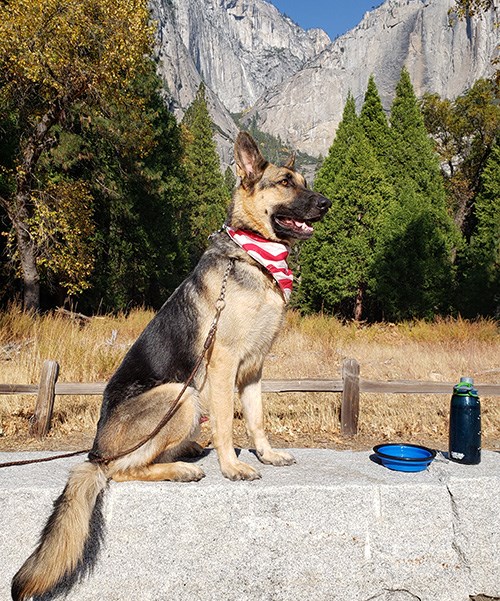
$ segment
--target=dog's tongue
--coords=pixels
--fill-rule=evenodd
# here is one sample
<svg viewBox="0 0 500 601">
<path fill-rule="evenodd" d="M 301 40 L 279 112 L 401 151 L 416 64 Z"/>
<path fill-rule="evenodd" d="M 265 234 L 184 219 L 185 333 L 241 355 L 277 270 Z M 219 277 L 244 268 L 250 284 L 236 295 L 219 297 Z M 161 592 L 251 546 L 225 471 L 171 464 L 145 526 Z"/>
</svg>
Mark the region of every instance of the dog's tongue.
<svg viewBox="0 0 500 601">
<path fill-rule="evenodd" d="M 286 218 L 281 221 L 289 227 L 295 229 L 293 230 L 301 231 L 308 234 L 313 232 L 313 227 L 309 225 L 305 222 L 296 220 L 290 218 Z"/>
</svg>

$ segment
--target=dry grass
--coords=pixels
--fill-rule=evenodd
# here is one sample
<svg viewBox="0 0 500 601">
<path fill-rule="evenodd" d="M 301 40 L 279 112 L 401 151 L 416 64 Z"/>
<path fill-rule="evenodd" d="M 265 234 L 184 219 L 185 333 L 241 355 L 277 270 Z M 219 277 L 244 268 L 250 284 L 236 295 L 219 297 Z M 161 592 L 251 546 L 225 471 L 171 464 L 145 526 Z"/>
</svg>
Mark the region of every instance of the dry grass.
<svg viewBox="0 0 500 601">
<path fill-rule="evenodd" d="M 413 379 L 455 382 L 461 375 L 473 376 L 478 383 L 500 383 L 500 330 L 494 321 L 443 320 L 397 324 L 383 324 L 361 327 L 324 316 L 301 317 L 290 311 L 286 324 L 265 365 L 264 378 L 340 378 L 342 359 L 354 356 L 361 365 L 361 376 L 372 380 Z M 96 317 L 83 324 L 60 314 L 29 316 L 14 306 L 0 315 L 0 381 L 11 383 L 37 383 L 44 359 L 55 359 L 61 364 L 60 381 L 86 382 L 107 380 L 131 344 L 153 315 L 149 311 L 134 311 L 125 317 Z M 302 446 L 369 447 L 375 442 L 391 439 L 430 444 L 440 448 L 446 447 L 449 395 L 362 395 L 358 438 L 345 440 L 339 434 L 340 394 L 267 394 L 267 427 L 274 442 L 281 446 Z M 34 404 L 34 396 L 1 396 L 0 401 L 0 449 L 39 448 L 73 448 L 91 443 L 99 409 L 100 397 L 62 396 L 57 398 L 52 431 L 42 444 L 29 439 L 28 427 Z M 482 398 L 483 447 L 500 449 L 500 398 Z M 239 413 L 237 406 L 237 444 L 249 445 Z M 207 427 L 203 433 L 205 442 L 210 441 Z"/>
</svg>

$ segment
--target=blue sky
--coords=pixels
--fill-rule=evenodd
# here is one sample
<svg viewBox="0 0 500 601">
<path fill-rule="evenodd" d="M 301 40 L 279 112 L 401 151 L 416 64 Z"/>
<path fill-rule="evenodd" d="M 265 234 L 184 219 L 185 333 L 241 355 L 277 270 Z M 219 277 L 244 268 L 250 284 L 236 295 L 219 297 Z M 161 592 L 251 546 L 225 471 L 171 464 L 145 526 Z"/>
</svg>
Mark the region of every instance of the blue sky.
<svg viewBox="0 0 500 601">
<path fill-rule="evenodd" d="M 332 39 L 344 33 L 358 24 L 361 20 L 365 12 L 381 4 L 381 0 L 268 0 L 289 17 L 303 28 L 308 29 L 315 27 L 319 27 L 325 30 Z"/>
</svg>

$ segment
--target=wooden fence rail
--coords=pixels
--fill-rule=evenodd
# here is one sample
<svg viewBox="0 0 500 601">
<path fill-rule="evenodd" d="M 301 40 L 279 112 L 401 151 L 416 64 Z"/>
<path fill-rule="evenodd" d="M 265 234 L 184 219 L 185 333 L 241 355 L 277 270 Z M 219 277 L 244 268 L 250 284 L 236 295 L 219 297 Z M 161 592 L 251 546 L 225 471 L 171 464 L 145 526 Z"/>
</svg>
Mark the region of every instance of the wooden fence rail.
<svg viewBox="0 0 500 601">
<path fill-rule="evenodd" d="M 373 381 L 360 378 L 360 364 L 354 359 L 346 359 L 343 363 L 341 380 L 322 379 L 262 380 L 262 391 L 267 393 L 300 392 L 318 392 L 341 393 L 342 397 L 340 421 L 342 434 L 350 436 L 357 433 L 358 425 L 360 393 L 413 394 L 444 394 L 451 395 L 455 383 L 414 380 Z M 59 366 L 56 361 L 46 360 L 43 365 L 39 385 L 11 384 L 0 384 L 0 394 L 32 394 L 37 396 L 34 414 L 31 422 L 30 433 L 40 439 L 49 432 L 55 398 L 59 395 L 102 395 L 107 382 L 81 383 L 58 382 Z M 475 384 L 480 396 L 500 396 L 500 384 Z"/>
</svg>

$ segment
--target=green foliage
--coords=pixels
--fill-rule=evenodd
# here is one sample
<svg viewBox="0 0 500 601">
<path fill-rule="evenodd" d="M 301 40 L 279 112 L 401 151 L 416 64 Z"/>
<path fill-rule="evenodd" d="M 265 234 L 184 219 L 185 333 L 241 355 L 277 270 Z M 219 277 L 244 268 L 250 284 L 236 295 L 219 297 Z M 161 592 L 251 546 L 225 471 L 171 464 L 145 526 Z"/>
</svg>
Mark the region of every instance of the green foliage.
<svg viewBox="0 0 500 601">
<path fill-rule="evenodd" d="M 188 272 L 190 238 L 186 175 L 182 163 L 182 147 L 179 127 L 162 100 L 159 80 L 155 73 L 155 65 L 147 59 L 140 74 L 125 86 L 124 91 L 134 102 L 125 106 L 119 99 L 107 102 L 106 111 L 86 103 L 77 103 L 67 112 L 63 123 L 50 127 L 51 145 L 41 153 L 36 167 L 37 187 L 32 194 L 32 216 L 28 221 L 32 237 L 37 243 L 37 264 L 46 299 L 62 302 L 65 294 L 71 294 L 82 310 L 122 310 L 134 305 L 159 306 Z M 5 151 L 4 165 L 16 155 Z M 9 183 L 4 176 L 1 183 L 3 195 Z"/>
<path fill-rule="evenodd" d="M 450 225 L 446 215 L 436 209 L 421 195 L 416 194 L 412 187 L 398 190 L 398 202 L 396 208 L 389 216 L 387 224 L 379 243 L 379 253 L 373 269 L 374 292 L 380 304 L 384 318 L 395 321 L 418 318 L 430 318 L 437 314 L 448 314 L 453 294 L 454 274 L 450 236 Z"/>
<path fill-rule="evenodd" d="M 342 119 L 339 125 L 333 142 L 326 157 L 317 173 L 314 184 L 315 189 L 326 196 L 331 197 L 335 191 L 335 179 L 342 169 L 347 154 L 352 143 L 359 131 L 360 126 L 356 112 L 354 97 L 349 93 L 346 104 L 344 108 Z"/>
<path fill-rule="evenodd" d="M 378 253 L 377 249 L 387 214 L 391 212 L 394 198 L 393 188 L 364 133 L 360 128 L 356 128 L 350 139 L 350 145 L 341 168 L 336 175 L 334 186 L 325 185 L 327 172 L 323 171 L 319 187 L 323 185 L 328 190 L 332 205 L 323 222 L 317 225 L 314 238 L 303 246 L 301 253 L 301 280 L 299 292 L 299 302 L 306 311 L 322 310 L 339 314 L 345 317 L 359 319 L 369 315 L 369 308 L 373 301 L 371 290 L 373 286 L 372 275 L 375 261 Z M 333 165 L 334 151 L 329 156 Z M 339 127 L 339 131 L 346 131 L 345 127 Z"/>
<path fill-rule="evenodd" d="M 500 165 L 500 139 L 492 149 L 481 178 L 482 188 L 476 200 L 475 207 L 476 226 L 469 245 L 464 253 L 464 259 L 461 265 L 464 273 L 457 291 L 457 305 L 463 314 L 472 317 L 493 315 L 499 318 L 500 314 Z"/>
<path fill-rule="evenodd" d="M 416 98 L 407 71 L 403 70 L 397 89 L 388 126 L 373 77 L 369 81 L 361 114 L 357 117 L 353 97 L 349 96 L 337 134 L 315 182 L 315 188 L 332 199 L 333 205 L 323 222 L 317 226 L 315 238 L 305 245 L 300 256 L 302 271 L 298 301 L 303 309 L 308 311 L 320 309 L 350 318 L 371 320 L 382 317 L 398 320 L 406 318 L 427 317 L 450 310 L 449 301 L 453 294 L 454 271 L 453 260 L 459 237 L 447 210 L 445 193 L 438 160 L 426 131 Z"/>
<path fill-rule="evenodd" d="M 230 198 L 237 183 L 237 179 L 232 170 L 230 167 L 227 167 L 225 172 L 224 173 L 224 181 L 227 193 Z"/>
<path fill-rule="evenodd" d="M 482 79 L 477 81 L 472 88 L 452 102 L 446 99 L 442 99 L 436 94 L 425 94 L 422 103 L 422 110 L 426 126 L 436 143 L 436 148 L 442 162 L 448 201 L 455 220 L 465 237 L 469 239 L 475 227 L 474 214 L 474 201 L 480 187 L 481 175 L 495 139 L 500 129 L 500 107 L 498 101 L 499 87 L 490 81 Z"/>
<path fill-rule="evenodd" d="M 190 213 L 190 226 L 192 238 L 191 255 L 194 264 L 208 244 L 208 238 L 211 233 L 219 229 L 225 221 L 227 209 L 230 200 L 228 191 L 220 169 L 220 163 L 213 135 L 213 125 L 208 111 L 204 86 L 202 83 L 193 102 L 186 112 L 182 122 L 185 159 L 185 166 L 189 183 L 189 197 L 187 201 Z"/>
<path fill-rule="evenodd" d="M 132 93 L 144 99 L 144 108 L 136 120 L 115 106 L 107 119 L 91 118 L 85 129 L 85 151 L 78 154 L 87 158 L 79 164 L 80 176 L 86 178 L 91 185 L 95 201 L 95 219 L 97 226 L 96 260 L 99 267 L 92 278 L 92 290 L 80 300 L 92 308 L 97 305 L 106 310 L 121 310 L 134 305 L 145 305 L 158 308 L 181 281 L 189 269 L 189 247 L 190 243 L 187 178 L 182 163 L 182 148 L 180 130 L 172 114 L 168 112 L 161 97 L 159 80 L 155 73 L 155 66 L 151 62 L 148 74 L 134 82 Z"/>
<path fill-rule="evenodd" d="M 40 279 L 44 270 L 58 279 L 68 292 L 80 290 L 88 286 L 88 276 L 91 269 L 90 248 L 83 232 L 91 232 L 89 220 L 92 212 L 87 194 L 82 194 L 82 211 L 74 207 L 78 194 L 78 185 L 67 181 L 62 185 L 54 185 L 49 168 L 40 165 L 51 146 L 57 145 L 57 128 L 63 129 L 77 107 L 106 112 L 108 103 L 119 104 L 126 110 L 138 114 L 143 107 L 142 98 L 127 93 L 132 82 L 143 73 L 147 63 L 143 57 L 152 50 L 153 28 L 148 24 L 149 13 L 145 0 L 127 0 L 119 3 L 108 0 L 78 0 L 70 3 L 59 0 L 14 0 L 0 4 L 0 121 L 15 127 L 15 136 L 2 160 L 2 174 L 0 202 L 11 224 L 15 251 L 24 281 L 24 308 L 38 310 L 40 303 Z M 51 229 L 58 232 L 57 239 L 69 241 L 71 228 L 82 232 L 78 253 L 67 251 L 67 243 L 51 244 L 49 257 L 46 233 Z M 63 209 L 68 211 L 67 219 L 58 215 Z M 86 214 L 87 224 L 81 223 Z M 61 255 L 56 259 L 56 248 Z"/>
<path fill-rule="evenodd" d="M 382 260 L 376 265 L 377 295 L 384 309 L 385 316 L 391 319 L 429 317 L 435 314 L 449 311 L 449 301 L 453 288 L 453 260 L 460 238 L 455 225 L 448 212 L 445 192 L 437 155 L 425 128 L 423 119 L 407 70 L 403 69 L 391 110 L 390 120 L 391 148 L 390 160 L 387 164 L 399 202 L 389 222 L 388 236 L 383 242 Z"/>
<path fill-rule="evenodd" d="M 369 79 L 359 119 L 362 127 L 377 157 L 385 166 L 390 159 L 390 150 L 391 144 L 389 127 L 376 85 L 373 74 Z"/>
<path fill-rule="evenodd" d="M 407 70 L 403 68 L 400 79 L 396 88 L 396 94 L 391 109 L 390 121 L 391 143 L 391 159 L 389 164 L 396 187 L 411 186 L 416 193 L 425 195 L 435 203 L 444 204 L 445 193 L 440 171 L 439 162 L 432 143 L 427 133 L 417 99 Z"/>
</svg>

